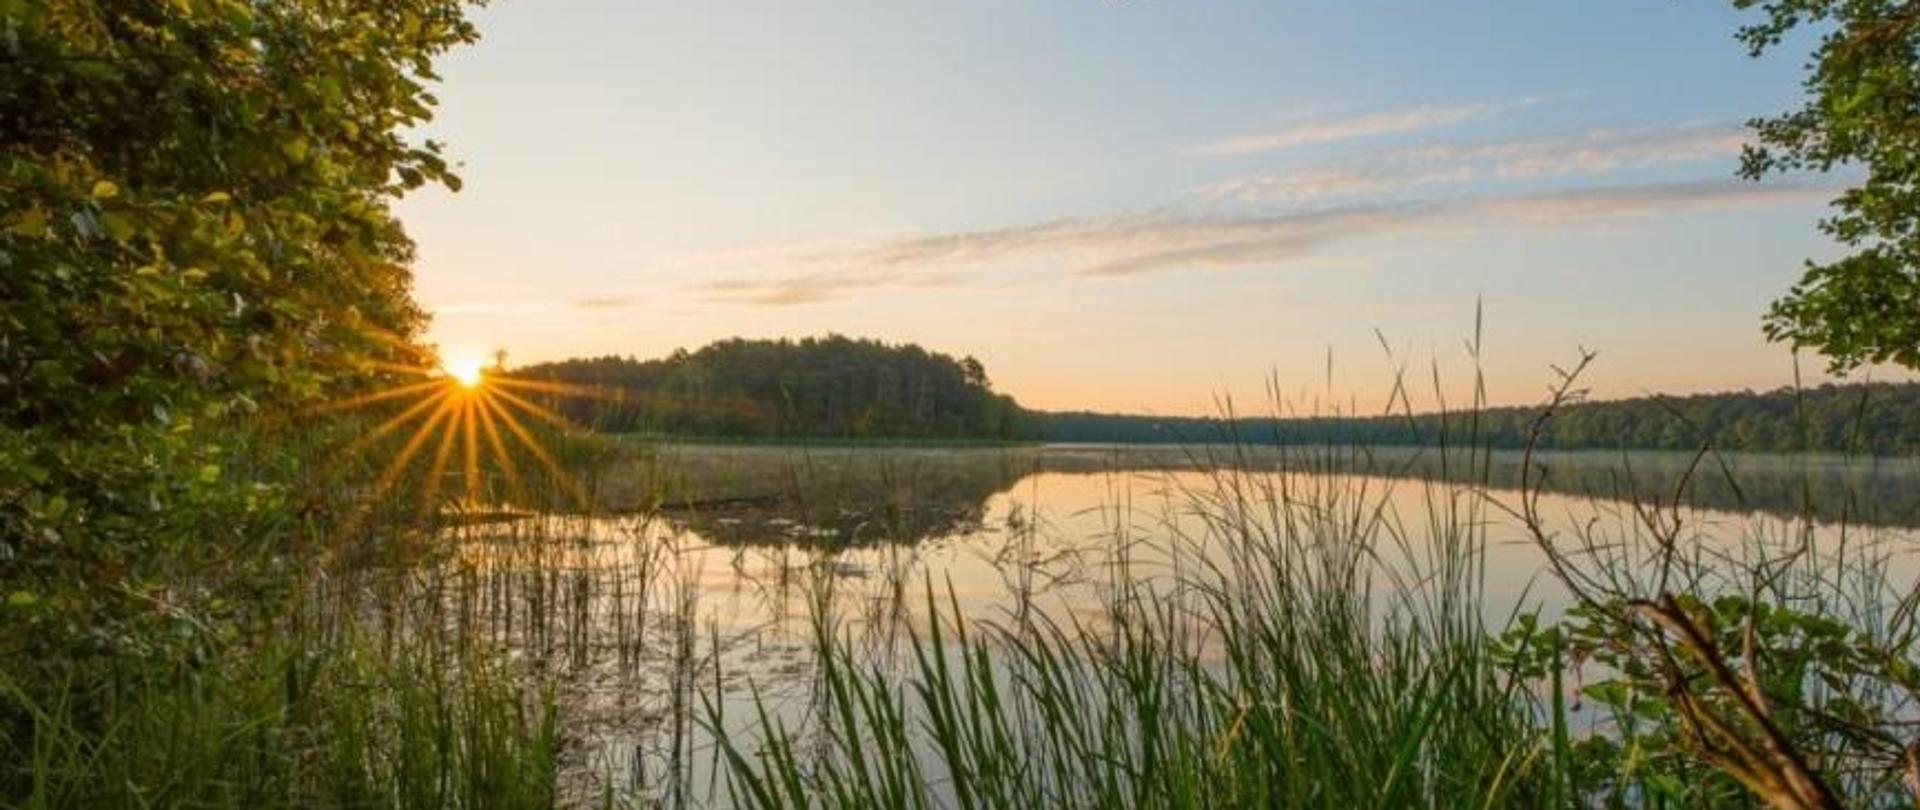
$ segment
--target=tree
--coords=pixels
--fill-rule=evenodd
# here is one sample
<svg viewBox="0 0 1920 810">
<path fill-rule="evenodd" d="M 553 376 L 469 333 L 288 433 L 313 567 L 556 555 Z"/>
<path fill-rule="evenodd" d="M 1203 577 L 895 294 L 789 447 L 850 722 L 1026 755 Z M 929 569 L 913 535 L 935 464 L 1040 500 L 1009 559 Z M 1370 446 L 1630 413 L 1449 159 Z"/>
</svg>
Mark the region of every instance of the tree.
<svg viewBox="0 0 1920 810">
<path fill-rule="evenodd" d="M 424 317 L 410 296 L 412 245 L 389 210 L 393 199 L 428 182 L 459 186 L 435 143 L 414 144 L 402 135 L 430 118 L 433 56 L 476 38 L 460 0 L 174 0 L 0 0 L 0 582 L 12 607 L 47 606 L 46 590 L 66 587 L 88 595 L 62 601 L 102 609 L 186 550 L 235 542 L 244 521 L 213 518 L 211 508 L 246 509 L 273 495 L 224 471 L 219 425 L 242 423 L 261 410 L 283 411 L 366 380 L 374 365 L 407 354 Z"/>
<path fill-rule="evenodd" d="M 1801 109 L 1751 122 L 1760 142 L 1744 150 L 1741 173 L 1752 180 L 1778 172 L 1812 169 L 1824 172 L 1851 164 L 1865 167 L 1866 179 L 1834 200 L 1835 213 L 1821 222 L 1822 229 L 1852 251 L 1831 263 L 1808 262 L 1803 278 L 1766 314 L 1765 329 L 1770 338 L 1823 352 L 1836 372 L 1868 363 L 1892 362 L 1920 369 L 1920 56 L 1920 2 L 1909 0 L 1733 0 L 1738 9 L 1760 8 L 1765 19 L 1739 29 L 1738 37 L 1755 57 L 1779 45 L 1789 32 L 1806 25 L 1827 26 L 1814 50 L 1805 83 L 1808 99 Z"/>
</svg>

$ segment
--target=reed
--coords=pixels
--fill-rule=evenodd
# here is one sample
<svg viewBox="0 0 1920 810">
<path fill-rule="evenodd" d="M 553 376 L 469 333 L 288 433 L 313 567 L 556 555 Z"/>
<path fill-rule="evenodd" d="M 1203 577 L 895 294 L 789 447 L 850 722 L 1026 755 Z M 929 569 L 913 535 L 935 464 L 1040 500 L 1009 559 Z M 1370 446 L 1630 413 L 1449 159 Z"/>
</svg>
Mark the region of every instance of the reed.
<svg viewBox="0 0 1920 810">
<path fill-rule="evenodd" d="M 1125 531 L 1136 517 L 1120 507 L 1097 615 L 1058 614 L 1014 598 L 1007 623 L 975 624 L 931 581 L 920 583 L 928 629 L 911 635 L 906 666 L 877 661 L 828 616 L 815 615 L 819 705 L 815 725 L 796 729 L 770 717 L 745 740 L 714 726 L 728 757 L 732 803 L 757 807 L 1286 806 L 1534 806 L 1546 798 L 1554 779 L 1549 737 L 1530 714 L 1523 684 L 1492 663 L 1480 610 L 1477 556 L 1485 538 L 1479 507 L 1453 488 L 1428 483 L 1434 545 L 1417 548 L 1385 510 L 1385 497 L 1352 478 L 1314 474 L 1329 458 L 1296 472 L 1261 475 L 1229 462 L 1210 466 L 1205 484 L 1164 493 L 1174 513 L 1156 516 L 1159 547 L 1144 551 Z"/>
<path fill-rule="evenodd" d="M 291 586 L 174 656 L 88 678 L 0 681 L 5 807 L 127 806 L 636 807 L 1632 806 L 1740 804 L 1756 794 L 1685 737 L 1686 713 L 1659 701 L 1660 671 L 1634 655 L 1688 650 L 1642 626 L 1607 624 L 1615 602 L 1731 605 L 1772 618 L 1736 666 L 1798 667 L 1765 679 L 1781 728 L 1815 777 L 1868 804 L 1901 799 L 1902 725 L 1910 715 L 1914 600 L 1896 549 L 1853 533 L 1834 549 L 1815 520 L 1756 515 L 1740 525 L 1700 521 L 1683 501 L 1691 463 L 1670 495 L 1552 499 L 1582 515 L 1545 516 L 1539 478 L 1502 490 L 1499 459 L 1464 436 L 1438 437 L 1431 451 L 1264 445 L 1253 436 L 1159 450 L 1155 464 L 1076 453 L 1069 474 L 1103 487 L 1094 515 L 1056 515 L 1037 491 L 990 515 L 983 506 L 1047 464 L 1030 449 L 665 448 L 551 434 L 561 473 L 525 466 L 514 490 L 494 477 L 478 482 L 487 510 L 451 497 L 427 505 L 405 489 L 357 516 L 350 537 L 334 535 L 355 491 L 315 489 L 319 518 L 287 521 L 298 540 L 331 553 L 279 563 Z M 1487 594 L 1496 535 L 1535 543 L 1560 583 L 1613 588 L 1562 618 L 1551 611 L 1514 612 Z M 993 588 L 947 579 L 938 556 L 953 537 L 982 532 Z M 1807 639 L 1849 652 L 1841 669 L 1794 654 Z M 1725 715 L 1730 692 L 1706 690 L 1698 705 Z M 1831 713 L 1870 731 L 1822 722 Z"/>
</svg>

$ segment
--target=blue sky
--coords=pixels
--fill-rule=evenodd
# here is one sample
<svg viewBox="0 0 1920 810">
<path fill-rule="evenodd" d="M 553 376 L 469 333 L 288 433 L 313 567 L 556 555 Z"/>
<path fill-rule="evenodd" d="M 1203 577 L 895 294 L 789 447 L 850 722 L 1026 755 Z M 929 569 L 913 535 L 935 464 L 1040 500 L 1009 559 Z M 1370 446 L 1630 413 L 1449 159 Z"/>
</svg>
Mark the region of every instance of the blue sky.
<svg viewBox="0 0 1920 810">
<path fill-rule="evenodd" d="M 1814 227 L 1836 180 L 1808 177 L 1755 185 L 1733 178 L 1744 119 L 1785 110 L 1797 100 L 1804 47 L 1753 60 L 1731 37 L 1742 15 L 1718 2 L 881 2 L 859 3 L 506 0 L 476 13 L 485 40 L 444 62 L 440 118 L 428 129 L 463 161 L 464 192 L 423 192 L 400 209 L 420 247 L 419 294 L 436 315 L 432 336 L 450 355 L 505 349 L 519 362 L 608 353 L 649 356 L 727 336 L 866 335 L 979 356 L 1000 387 L 1034 406 L 1193 413 L 1209 410 L 1217 393 L 1258 401 L 1270 377 L 1294 400 L 1327 397 L 1326 356 L 1336 360 L 1331 398 L 1374 411 L 1401 365 L 1426 381 L 1435 362 L 1456 397 L 1473 379 L 1462 345 L 1484 300 L 1488 388 L 1496 402 L 1530 402 L 1582 345 L 1601 352 L 1591 384 L 1600 396 L 1774 386 L 1792 379 L 1792 356 L 1760 337 L 1759 316 L 1809 259 L 1835 253 Z"/>
</svg>

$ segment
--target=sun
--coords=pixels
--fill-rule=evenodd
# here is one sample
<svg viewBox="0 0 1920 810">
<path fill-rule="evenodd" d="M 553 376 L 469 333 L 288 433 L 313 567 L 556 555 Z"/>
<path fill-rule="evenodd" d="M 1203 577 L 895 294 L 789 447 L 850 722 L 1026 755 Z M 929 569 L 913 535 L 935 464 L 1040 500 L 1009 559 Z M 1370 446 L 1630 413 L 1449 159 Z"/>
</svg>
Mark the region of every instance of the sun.
<svg viewBox="0 0 1920 810">
<path fill-rule="evenodd" d="M 464 356 L 450 358 L 442 363 L 442 370 L 461 387 L 467 389 L 474 389 L 480 386 L 484 378 L 484 363 L 477 357 Z"/>
<path fill-rule="evenodd" d="M 391 405 L 393 412 L 378 424 L 358 433 L 337 454 L 342 460 L 370 450 L 390 436 L 403 437 L 373 481 L 368 504 L 376 503 L 413 470 L 424 467 L 420 506 L 423 512 L 440 508 L 443 483 L 457 479 L 467 505 L 480 503 L 490 490 L 491 473 L 482 466 L 486 460 L 505 486 L 509 503 L 528 503 L 523 461 L 535 463 L 579 509 L 588 507 L 588 493 L 530 427 L 531 422 L 545 423 L 567 434 L 586 430 L 553 409 L 559 400 L 612 399 L 614 395 L 595 387 L 531 379 L 505 371 L 497 358 L 490 364 L 481 353 L 449 353 L 428 364 L 376 363 L 377 368 L 397 377 L 392 385 L 313 406 L 313 413 L 343 412 Z"/>
</svg>

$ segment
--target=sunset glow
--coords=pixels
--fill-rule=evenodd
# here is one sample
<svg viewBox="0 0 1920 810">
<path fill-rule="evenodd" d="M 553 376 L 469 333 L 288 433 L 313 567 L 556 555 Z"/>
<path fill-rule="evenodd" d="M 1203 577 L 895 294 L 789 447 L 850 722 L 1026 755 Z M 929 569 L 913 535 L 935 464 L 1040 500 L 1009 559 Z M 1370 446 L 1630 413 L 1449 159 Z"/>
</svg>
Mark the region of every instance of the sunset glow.
<svg viewBox="0 0 1920 810">
<path fill-rule="evenodd" d="M 456 356 L 446 361 L 442 367 L 446 374 L 461 386 L 468 389 L 477 388 L 482 382 L 484 376 L 483 363 L 478 357 L 466 356 Z"/>
<path fill-rule="evenodd" d="M 526 475 L 533 471 L 547 476 L 575 506 L 585 506 L 585 494 L 572 474 L 560 466 L 542 436 L 533 429 L 534 422 L 568 433 L 579 429 L 547 404 L 562 400 L 601 397 L 600 391 L 586 387 L 517 379 L 491 373 L 480 356 L 455 354 L 426 367 L 392 363 L 381 367 L 397 379 L 385 388 L 320 405 L 317 412 L 387 412 L 340 450 L 341 457 L 370 456 L 384 461 L 373 487 L 374 501 L 391 493 L 412 475 L 419 474 L 419 509 L 424 514 L 445 508 L 450 494 L 461 509 L 475 508 L 486 503 L 516 503 L 525 499 Z"/>
<path fill-rule="evenodd" d="M 1399 362 L 1439 364 L 1456 397 L 1474 382 L 1458 347 L 1484 301 L 1488 350 L 1479 361 L 1492 402 L 1527 405 L 1581 345 L 1603 352 L 1589 382 L 1600 396 L 1773 387 L 1794 379 L 1792 354 L 1760 333 L 1760 313 L 1829 243 L 1813 224 L 1834 190 L 1814 183 L 1754 183 L 1735 177 L 1747 119 L 1786 107 L 1798 92 L 1798 59 L 1753 60 L 1728 37 L 1742 16 L 1726 4 L 1653 4 L 1627 15 L 1608 4 L 1373 7 L 1231 4 L 1200 13 L 1180 3 L 968 4 L 937 14 L 906 6 L 834 3 L 803 15 L 783 6 L 585 4 L 557 14 L 538 4 L 500 3 L 476 13 L 489 40 L 448 60 L 433 134 L 468 159 L 459 194 L 424 189 L 400 208 L 419 246 L 418 291 L 435 315 L 430 338 L 451 346 L 510 341 L 521 364 L 614 354 L 652 359 L 721 339 L 849 334 L 979 357 L 998 388 L 1034 408 L 1209 414 L 1217 392 L 1263 400 L 1267 381 L 1325 396 L 1329 353 L 1336 398 L 1382 408 Z M 595 70 L 574 70 L 580 53 L 598 54 Z M 1404 357 L 1384 359 L 1375 329 Z M 1010 30 L 1048 47 L 1017 48 Z"/>
</svg>

